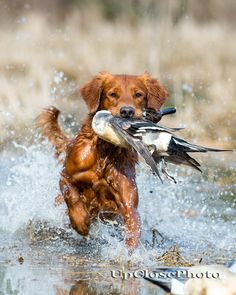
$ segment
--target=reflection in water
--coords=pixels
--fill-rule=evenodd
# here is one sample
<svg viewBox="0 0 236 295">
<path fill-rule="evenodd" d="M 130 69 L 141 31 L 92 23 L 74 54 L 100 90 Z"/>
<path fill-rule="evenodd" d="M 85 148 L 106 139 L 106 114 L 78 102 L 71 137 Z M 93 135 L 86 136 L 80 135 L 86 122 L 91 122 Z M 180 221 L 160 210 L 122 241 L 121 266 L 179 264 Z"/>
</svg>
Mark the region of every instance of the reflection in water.
<svg viewBox="0 0 236 295">
<path fill-rule="evenodd" d="M 99 295 L 112 294 L 117 295 L 124 294 L 124 291 L 125 290 L 120 291 L 111 284 L 109 285 L 105 285 L 103 284 L 100 286 L 89 281 L 80 281 L 73 285 L 70 290 L 69 295 Z M 128 293 L 125 293 L 126 294 L 128 295 L 139 294 L 137 288 L 134 290 Z"/>
<path fill-rule="evenodd" d="M 160 295 L 164 294 L 159 288 L 141 279 L 132 279 L 123 281 L 121 280 L 114 280 L 108 277 L 93 278 L 84 280 L 78 279 L 77 280 L 78 272 L 69 269 L 65 264 L 63 268 L 57 266 L 49 267 L 46 263 L 42 266 L 22 265 L 0 265 L 0 295 L 39 295 L 43 294 L 48 295 L 103 295 L 110 294 L 119 295 L 124 294 L 129 295 L 160 294 Z"/>
</svg>

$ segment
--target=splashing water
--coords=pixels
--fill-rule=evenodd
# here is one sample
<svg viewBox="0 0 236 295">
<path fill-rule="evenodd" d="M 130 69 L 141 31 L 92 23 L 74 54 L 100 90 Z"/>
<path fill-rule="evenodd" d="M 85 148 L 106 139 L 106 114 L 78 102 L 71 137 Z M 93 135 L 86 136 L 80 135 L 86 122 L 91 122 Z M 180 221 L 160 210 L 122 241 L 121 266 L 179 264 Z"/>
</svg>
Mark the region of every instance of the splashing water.
<svg viewBox="0 0 236 295">
<path fill-rule="evenodd" d="M 54 201 L 59 192 L 59 187 L 58 183 L 61 167 L 53 157 L 53 151 L 46 142 L 34 144 L 27 147 L 14 143 L 0 154 L 0 229 L 1 249 L 0 260 L 11 259 L 23 253 L 28 264 L 35 264 L 35 261 L 43 261 L 48 265 L 54 265 L 56 260 L 57 268 L 61 263 L 65 269 L 65 261 L 71 263 L 73 257 L 88 259 L 87 265 L 90 269 L 99 268 L 99 263 L 106 261 L 124 263 L 129 259 L 123 237 L 122 227 L 113 226 L 98 221 L 92 225 L 89 238 L 85 239 L 76 234 L 70 227 L 65 205 L 55 206 Z M 235 251 L 236 237 L 236 221 L 235 184 L 222 182 L 222 171 L 209 167 L 203 176 L 183 167 L 174 171 L 175 177 L 179 181 L 177 185 L 170 183 L 166 180 L 164 184 L 160 184 L 157 178 L 150 173 L 146 167 L 141 164 L 138 168 L 137 180 L 140 198 L 139 207 L 142 223 L 142 231 L 141 244 L 132 257 L 132 262 L 137 265 L 150 266 L 154 267 L 158 263 L 155 258 L 160 255 L 174 245 L 179 245 L 182 255 L 190 261 L 204 257 L 204 262 L 215 262 L 223 256 L 226 259 L 230 259 Z M 160 233 L 158 237 L 157 245 L 152 246 L 152 237 L 154 228 Z M 9 265 L 6 270 L 6 278 L 16 272 L 19 267 L 12 269 Z M 227 169 L 227 173 L 235 174 L 235 167 L 232 163 Z M 212 177 L 209 172 L 212 168 L 216 172 Z M 35 277 L 32 270 L 27 276 Z M 16 285 L 20 283 L 13 280 L 11 284 Z M 39 272 L 46 273 L 40 267 Z M 29 294 L 24 290 L 21 294 Z M 47 294 L 54 294 L 52 290 Z"/>
<path fill-rule="evenodd" d="M 22 229 L 30 220 L 37 219 L 47 220 L 53 225 L 61 225 L 61 221 L 62 215 L 59 209 L 54 207 L 54 199 L 58 192 L 58 180 L 61 167 L 56 162 L 50 154 L 50 150 L 38 145 L 34 145 L 27 148 L 23 146 L 15 144 L 16 148 L 20 149 L 21 155 L 17 156 L 10 152 L 4 152 L 0 160 L 2 168 L 3 179 L 1 185 L 1 201 L 0 210 L 1 214 L 0 218 L 1 230 L 5 230 L 13 233 L 19 229 Z"/>
</svg>

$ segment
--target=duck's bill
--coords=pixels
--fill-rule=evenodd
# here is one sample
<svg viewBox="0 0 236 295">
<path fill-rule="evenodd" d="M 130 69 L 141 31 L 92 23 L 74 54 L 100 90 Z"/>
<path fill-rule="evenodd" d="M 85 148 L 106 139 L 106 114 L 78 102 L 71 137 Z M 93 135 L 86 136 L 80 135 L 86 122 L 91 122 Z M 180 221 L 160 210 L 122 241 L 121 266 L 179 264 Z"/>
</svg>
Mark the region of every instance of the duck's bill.
<svg viewBox="0 0 236 295">
<path fill-rule="evenodd" d="M 176 108 L 175 107 L 171 107 L 169 108 L 161 109 L 160 112 L 162 116 L 168 115 L 171 114 L 176 113 Z"/>
</svg>

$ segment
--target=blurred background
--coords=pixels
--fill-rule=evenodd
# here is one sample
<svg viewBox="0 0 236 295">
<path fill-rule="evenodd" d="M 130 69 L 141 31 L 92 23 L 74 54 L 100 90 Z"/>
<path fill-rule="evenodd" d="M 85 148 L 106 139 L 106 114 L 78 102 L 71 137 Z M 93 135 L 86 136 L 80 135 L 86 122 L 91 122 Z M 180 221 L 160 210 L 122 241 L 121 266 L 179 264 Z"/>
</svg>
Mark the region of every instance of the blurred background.
<svg viewBox="0 0 236 295">
<path fill-rule="evenodd" d="M 236 170 L 235 153 L 214 153 L 195 157 L 202 164 L 203 174 L 184 168 L 170 167 L 170 173 L 179 181 L 177 186 L 164 179 L 164 186 L 142 164 L 137 167 L 137 181 L 140 199 L 139 207 L 142 223 L 141 245 L 131 259 L 127 256 L 121 232 L 114 226 L 98 221 L 92 226 L 89 238 L 83 239 L 70 229 L 65 205 L 55 206 L 54 201 L 59 192 L 58 181 L 62 167 L 53 157 L 53 152 L 48 142 L 41 142 L 35 127 L 35 119 L 43 108 L 54 105 L 63 111 L 60 119 L 64 129 L 72 134 L 78 132 L 81 122 L 87 113 L 86 107 L 79 94 L 80 87 L 100 71 L 106 70 L 112 73 L 142 74 L 146 71 L 160 80 L 169 92 L 169 99 L 164 106 L 177 106 L 177 113 L 162 120 L 161 124 L 168 127 L 187 127 L 179 135 L 198 144 L 221 148 L 236 148 L 236 0 L 44 0 L 0 0 L 0 242 L 0 294 L 62 294 L 95 294 L 95 289 L 100 294 L 156 294 L 155 289 L 138 280 L 111 282 L 110 269 L 148 269 L 157 265 L 169 265 L 168 259 L 178 265 L 182 263 L 224 263 L 236 257 L 236 233 L 235 229 L 236 215 Z M 154 229 L 157 234 L 155 242 Z"/>
<path fill-rule="evenodd" d="M 199 143 L 222 147 L 234 148 L 236 141 L 236 112 L 235 108 L 236 86 L 236 29 L 236 0 L 204 0 L 87 0 L 0 0 L 0 131 L 1 148 L 12 139 L 25 140 L 25 135 L 29 135 L 29 128 L 34 131 L 34 120 L 44 106 L 55 105 L 63 111 L 68 122 L 72 121 L 81 122 L 86 113 L 85 106 L 78 94 L 80 86 L 98 72 L 104 70 L 114 73 L 141 74 L 146 71 L 160 80 L 170 93 L 166 106 L 177 106 L 176 114 L 161 123 L 167 126 L 185 126 L 187 138 L 195 138 Z"/>
</svg>

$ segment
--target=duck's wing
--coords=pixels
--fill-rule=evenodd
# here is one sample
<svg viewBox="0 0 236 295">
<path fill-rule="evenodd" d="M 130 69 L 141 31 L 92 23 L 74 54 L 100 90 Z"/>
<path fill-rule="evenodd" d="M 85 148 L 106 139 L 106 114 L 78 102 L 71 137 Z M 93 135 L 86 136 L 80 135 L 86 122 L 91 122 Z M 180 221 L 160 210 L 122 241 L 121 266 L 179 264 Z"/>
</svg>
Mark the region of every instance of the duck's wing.
<svg viewBox="0 0 236 295">
<path fill-rule="evenodd" d="M 112 126 L 123 139 L 131 146 L 143 157 L 145 161 L 151 168 L 154 173 L 158 176 L 162 183 L 163 183 L 163 181 L 161 177 L 155 161 L 154 160 L 147 146 L 138 138 L 133 137 L 130 133 L 127 132 L 126 127 L 130 124 L 128 121 L 121 119 L 117 117 L 113 117 L 110 121 L 110 123 Z"/>
<path fill-rule="evenodd" d="M 154 124 L 154 123 L 146 121 L 136 120 L 134 121 L 130 121 L 130 126 L 125 130 L 131 135 L 137 137 L 141 136 L 146 133 L 157 133 L 164 132 L 171 133 L 171 134 L 175 132 L 184 129 L 182 128 L 169 128 Z"/>
</svg>

